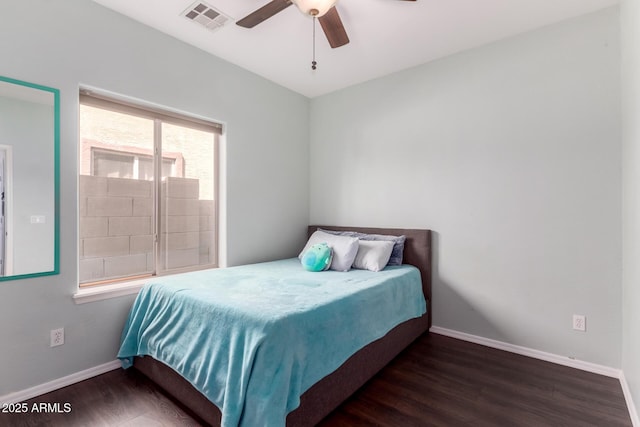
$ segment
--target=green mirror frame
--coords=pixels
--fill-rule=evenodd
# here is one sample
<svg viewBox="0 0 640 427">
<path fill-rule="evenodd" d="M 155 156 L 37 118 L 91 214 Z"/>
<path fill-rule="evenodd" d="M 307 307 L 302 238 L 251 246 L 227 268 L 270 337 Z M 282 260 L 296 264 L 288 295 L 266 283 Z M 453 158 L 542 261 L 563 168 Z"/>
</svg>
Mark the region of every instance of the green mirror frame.
<svg viewBox="0 0 640 427">
<path fill-rule="evenodd" d="M 54 216 L 53 225 L 53 269 L 46 271 L 37 271 L 7 276 L 0 276 L 0 282 L 5 281 L 38 277 L 59 274 L 60 254 L 60 153 L 60 90 L 41 85 L 6 77 L 0 76 L 0 82 L 16 85 L 50 93 L 53 97 L 53 141 L 54 145 L 53 150 L 53 200 L 54 204 L 53 211 Z"/>
</svg>

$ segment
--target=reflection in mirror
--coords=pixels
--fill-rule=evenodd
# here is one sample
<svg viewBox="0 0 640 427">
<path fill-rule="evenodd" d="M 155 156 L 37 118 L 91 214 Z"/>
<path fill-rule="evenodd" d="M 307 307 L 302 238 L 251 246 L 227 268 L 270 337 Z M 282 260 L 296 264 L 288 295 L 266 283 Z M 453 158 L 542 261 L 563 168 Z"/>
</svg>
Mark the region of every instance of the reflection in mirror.
<svg viewBox="0 0 640 427">
<path fill-rule="evenodd" d="M 59 111 L 59 90 L 0 76 L 0 280 L 7 280 L 53 274 L 57 274 L 59 263 L 58 240 L 58 213 Z"/>
</svg>

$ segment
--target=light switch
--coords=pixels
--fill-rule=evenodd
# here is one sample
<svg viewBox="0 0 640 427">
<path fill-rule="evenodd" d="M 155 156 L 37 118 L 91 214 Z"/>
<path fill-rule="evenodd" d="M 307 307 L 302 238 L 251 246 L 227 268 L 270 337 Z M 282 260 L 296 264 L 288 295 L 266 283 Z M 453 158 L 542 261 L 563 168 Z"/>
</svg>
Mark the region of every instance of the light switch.
<svg viewBox="0 0 640 427">
<path fill-rule="evenodd" d="M 44 224 L 45 222 L 45 216 L 43 215 L 32 215 L 30 219 L 31 224 Z"/>
</svg>

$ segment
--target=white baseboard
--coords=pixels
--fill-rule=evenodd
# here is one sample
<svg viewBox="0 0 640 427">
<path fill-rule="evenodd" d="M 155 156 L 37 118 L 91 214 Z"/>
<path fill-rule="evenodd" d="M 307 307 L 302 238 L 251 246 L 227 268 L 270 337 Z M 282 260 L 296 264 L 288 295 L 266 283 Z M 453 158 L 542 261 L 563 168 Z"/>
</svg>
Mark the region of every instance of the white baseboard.
<svg viewBox="0 0 640 427">
<path fill-rule="evenodd" d="M 510 352 L 574 368 L 619 379 L 621 375 L 621 370 L 605 366 L 554 354 L 512 344 L 482 337 L 440 327 L 432 326 L 429 331 L 437 334 L 459 339 Z"/>
<path fill-rule="evenodd" d="M 96 376 L 119 368 L 121 367 L 121 362 L 117 360 L 110 362 L 91 368 L 30 388 L 21 391 L 10 393 L 6 395 L 0 396 L 0 406 L 7 404 L 21 402 L 79 382 Z"/>
<path fill-rule="evenodd" d="M 631 396 L 631 393 L 622 370 L 558 355 L 482 337 L 436 326 L 431 326 L 430 332 L 502 350 L 574 368 L 619 379 L 633 426 L 640 427 L 640 422 L 636 408 Z"/>
<path fill-rule="evenodd" d="M 634 427 L 640 427 L 640 418 L 637 411 L 631 395 L 631 392 L 625 377 L 624 372 L 621 372 L 620 380 L 625 399 L 630 415 L 632 423 Z"/>
</svg>

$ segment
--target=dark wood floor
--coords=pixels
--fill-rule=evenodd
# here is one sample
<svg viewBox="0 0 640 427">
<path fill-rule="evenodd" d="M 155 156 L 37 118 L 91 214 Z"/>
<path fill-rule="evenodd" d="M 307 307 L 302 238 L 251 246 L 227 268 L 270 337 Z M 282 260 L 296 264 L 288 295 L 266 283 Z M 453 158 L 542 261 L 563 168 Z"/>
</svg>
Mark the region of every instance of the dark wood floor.
<svg viewBox="0 0 640 427">
<path fill-rule="evenodd" d="M 321 427 L 346 426 L 380 426 L 384 427 L 443 426 L 632 426 L 619 381 L 613 379 L 437 335 L 431 334 L 421 337 L 378 375 L 321 423 Z M 143 376 L 133 371 L 117 370 L 27 401 L 30 414 L 0 414 L 0 426 L 125 426 L 129 427 L 176 426 L 200 426 L 200 422 L 186 412 Z M 60 414 L 30 412 L 34 404 L 57 403 L 63 412 L 65 402 L 70 404 L 71 412 Z"/>
</svg>

